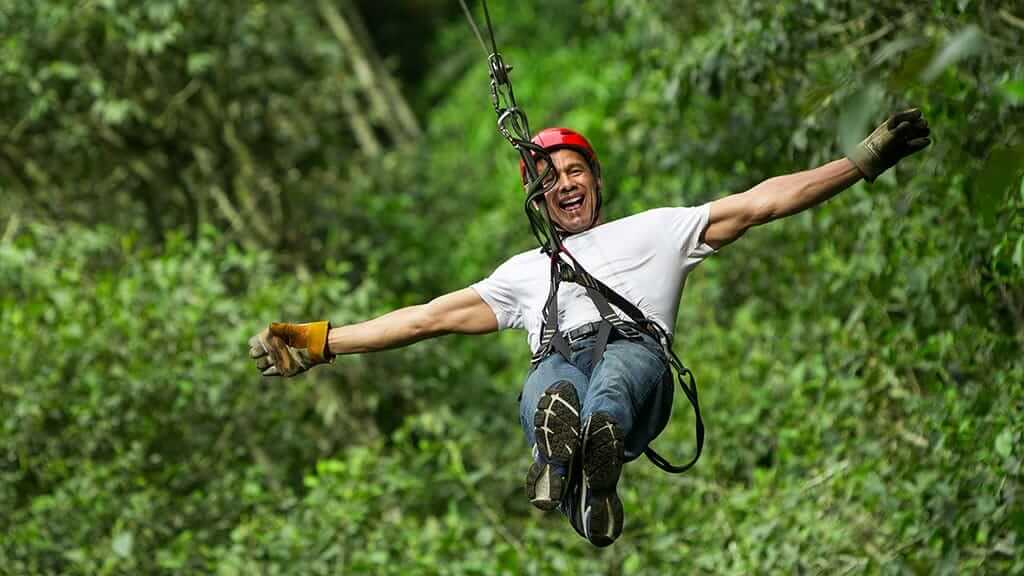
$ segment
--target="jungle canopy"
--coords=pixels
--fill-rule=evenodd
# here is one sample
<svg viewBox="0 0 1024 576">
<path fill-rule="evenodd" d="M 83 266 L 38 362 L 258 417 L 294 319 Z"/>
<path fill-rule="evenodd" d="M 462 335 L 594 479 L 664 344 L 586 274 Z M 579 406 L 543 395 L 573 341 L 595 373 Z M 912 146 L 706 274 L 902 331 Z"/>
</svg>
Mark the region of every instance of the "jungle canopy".
<svg viewBox="0 0 1024 576">
<path fill-rule="evenodd" d="M 1024 372 L 1024 9 L 1012 2 L 753 1 L 689 2 L 570 0 L 490 2 L 499 41 L 532 126 L 567 125 L 589 134 L 603 161 L 609 218 L 664 205 L 696 205 L 838 157 L 891 112 L 916 104 L 927 114 L 936 143 L 869 185 L 859 184 L 818 209 L 757 229 L 697 268 L 682 298 L 676 350 L 698 376 L 708 434 L 703 460 L 686 476 L 672 478 L 640 460 L 623 473 L 626 534 L 610 549 L 596 552 L 558 517 L 532 511 L 521 490 L 528 458 L 514 402 L 530 356 L 521 333 L 439 339 L 389 353 L 348 358 L 291 381 L 261 379 L 246 358 L 246 339 L 272 320 L 352 322 L 464 287 L 533 243 L 523 213 L 515 154 L 494 130 L 485 63 L 455 1 L 6 1 L 0 2 L 0 324 L 6 333 L 0 359 L 0 570 L 14 574 L 493 574 L 1024 573 L 1022 484 Z M 692 450 L 692 421 L 680 395 L 674 421 L 655 447 L 675 460 Z"/>
</svg>

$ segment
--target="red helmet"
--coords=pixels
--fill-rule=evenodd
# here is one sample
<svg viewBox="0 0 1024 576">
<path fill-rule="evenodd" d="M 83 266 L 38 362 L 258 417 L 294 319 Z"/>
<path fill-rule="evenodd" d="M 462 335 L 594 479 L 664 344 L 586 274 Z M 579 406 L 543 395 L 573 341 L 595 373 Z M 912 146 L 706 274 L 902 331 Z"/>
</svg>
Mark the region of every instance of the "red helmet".
<svg viewBox="0 0 1024 576">
<path fill-rule="evenodd" d="M 600 177 L 600 165 L 595 151 L 590 143 L 582 134 L 566 128 L 553 127 L 544 129 L 537 133 L 531 141 L 549 152 L 564 148 L 570 148 L 582 154 L 588 162 L 595 177 Z M 520 158 L 520 168 L 521 176 L 525 184 L 526 176 L 526 168 L 524 162 Z"/>
</svg>

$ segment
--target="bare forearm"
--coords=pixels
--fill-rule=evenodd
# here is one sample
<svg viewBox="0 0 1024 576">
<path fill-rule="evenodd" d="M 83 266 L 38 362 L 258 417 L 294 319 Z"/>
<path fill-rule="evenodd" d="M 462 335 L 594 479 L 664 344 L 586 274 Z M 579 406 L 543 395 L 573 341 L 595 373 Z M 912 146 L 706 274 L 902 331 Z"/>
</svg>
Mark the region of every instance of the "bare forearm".
<svg viewBox="0 0 1024 576">
<path fill-rule="evenodd" d="M 499 325 L 495 314 L 474 289 L 467 287 L 436 298 L 425 304 L 402 308 L 369 321 L 330 329 L 327 339 L 328 348 L 332 354 L 351 354 L 376 351 L 400 347 L 428 338 L 449 334 L 483 334 L 496 331 Z"/>
<path fill-rule="evenodd" d="M 825 201 L 859 181 L 864 176 L 850 160 L 843 158 L 810 170 L 774 177 L 764 181 L 747 192 L 762 209 L 759 213 L 758 224 L 795 214 Z"/>
<path fill-rule="evenodd" d="M 397 348 L 436 335 L 429 327 L 424 304 L 399 309 L 364 322 L 332 328 L 328 334 L 327 342 L 329 351 L 334 354 L 353 354 Z"/>
</svg>

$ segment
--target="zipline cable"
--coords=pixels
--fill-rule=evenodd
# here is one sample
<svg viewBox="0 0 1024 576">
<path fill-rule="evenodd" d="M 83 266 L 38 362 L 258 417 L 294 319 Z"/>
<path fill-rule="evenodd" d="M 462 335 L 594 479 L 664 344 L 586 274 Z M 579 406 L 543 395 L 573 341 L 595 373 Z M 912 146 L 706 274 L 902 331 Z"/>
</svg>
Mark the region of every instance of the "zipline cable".
<svg viewBox="0 0 1024 576">
<path fill-rule="evenodd" d="M 482 0 L 483 7 L 486 21 L 492 45 L 493 52 L 497 53 L 497 49 L 492 25 L 486 0 Z"/>
<path fill-rule="evenodd" d="M 459 0 L 461 6 L 474 33 L 480 44 L 485 56 L 490 56 L 487 48 L 479 29 L 476 24 L 469 9 L 464 0 Z M 493 43 L 493 36 L 492 41 Z"/>
<path fill-rule="evenodd" d="M 487 49 L 485 41 L 465 0 L 460 0 L 460 4 L 473 31 L 487 55 L 492 102 L 497 118 L 498 131 L 519 153 L 525 174 L 524 181 L 525 192 L 524 209 L 530 223 L 532 232 L 544 251 L 553 257 L 562 251 L 561 241 L 562 233 L 550 219 L 544 199 L 544 183 L 554 173 L 553 163 L 548 152 L 531 141 L 531 134 L 526 114 L 518 107 L 509 77 L 512 67 L 506 65 L 497 48 L 493 27 L 486 0 L 482 0 L 488 36 L 491 42 L 491 51 Z M 538 163 L 544 166 L 544 172 L 539 174 L 537 168 Z"/>
</svg>

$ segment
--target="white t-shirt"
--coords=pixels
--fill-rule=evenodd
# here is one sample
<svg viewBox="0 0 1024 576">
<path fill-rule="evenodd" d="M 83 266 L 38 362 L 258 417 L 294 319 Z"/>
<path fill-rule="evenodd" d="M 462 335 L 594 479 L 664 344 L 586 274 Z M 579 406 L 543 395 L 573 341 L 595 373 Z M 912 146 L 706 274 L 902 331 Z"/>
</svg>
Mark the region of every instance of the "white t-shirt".
<svg viewBox="0 0 1024 576">
<path fill-rule="evenodd" d="M 563 245 L 585 270 L 636 306 L 647 318 L 656 322 L 670 334 L 673 329 L 681 293 L 688 273 L 715 249 L 700 240 L 709 220 L 709 205 L 695 207 L 658 208 L 600 225 L 564 239 Z M 510 328 L 526 328 L 531 350 L 536 351 L 539 345 L 544 306 L 550 286 L 550 258 L 537 248 L 511 257 L 496 269 L 493 275 L 471 286 L 491 308 L 497 318 L 499 330 Z M 558 287 L 559 330 L 563 332 L 600 319 L 600 315 L 584 289 L 577 284 L 563 281 Z"/>
</svg>

